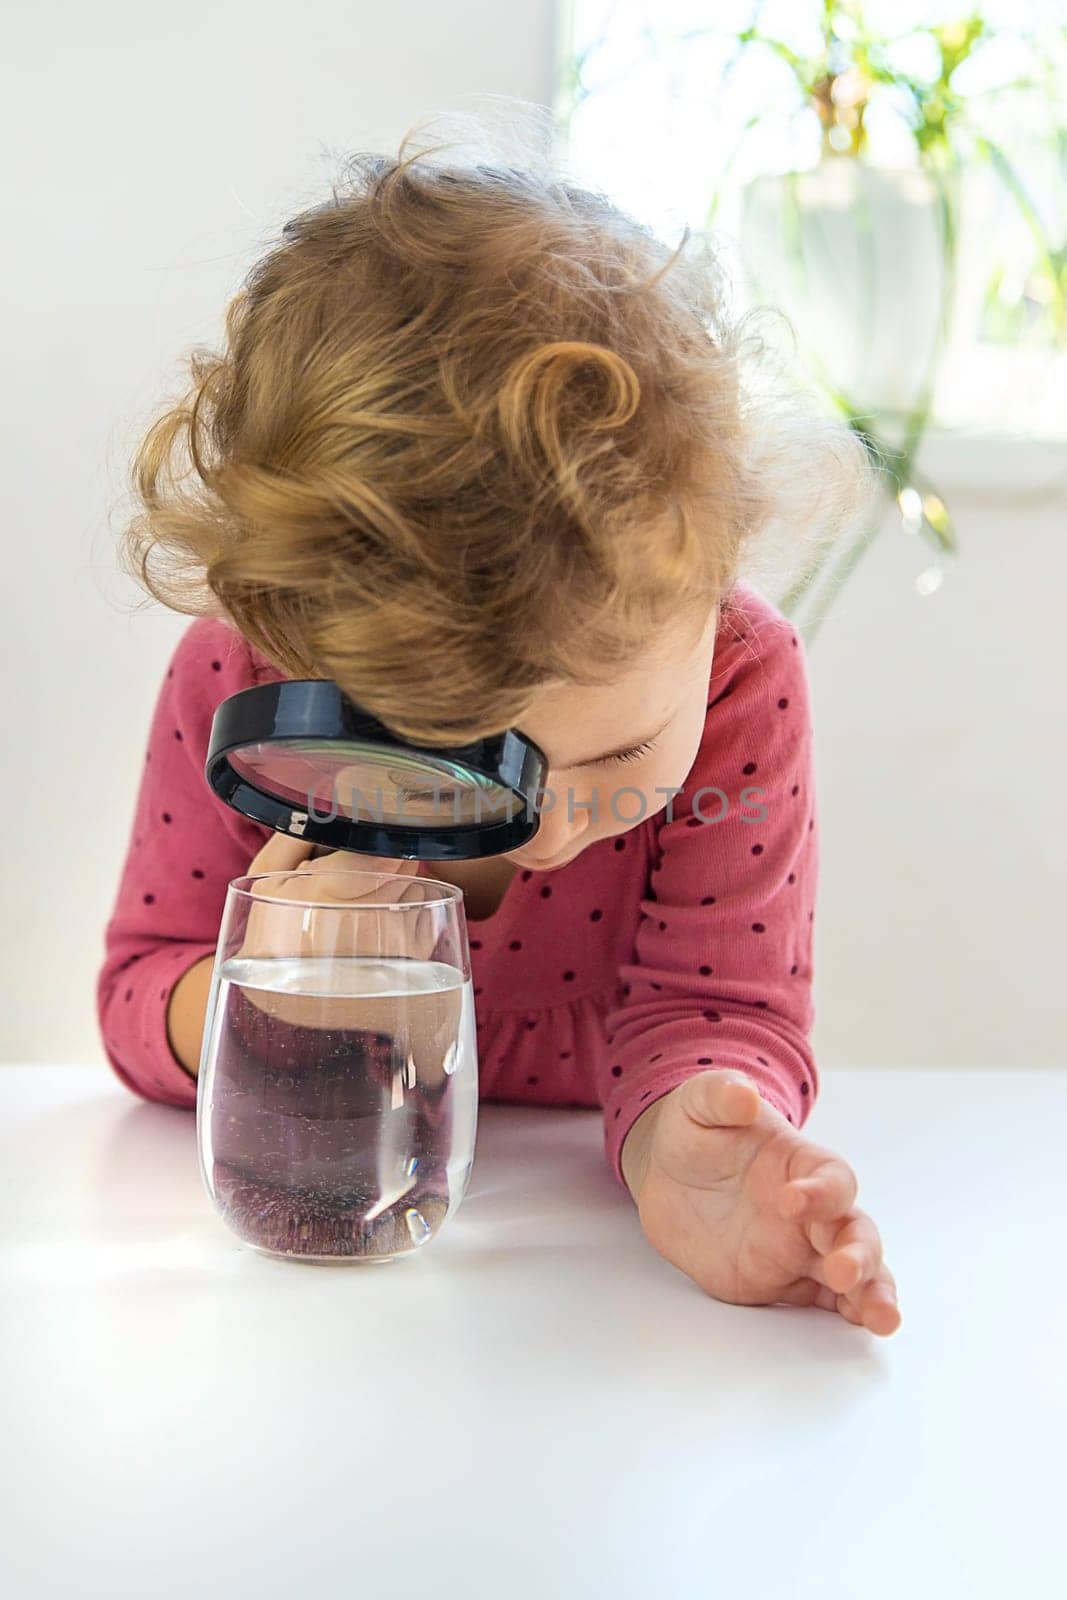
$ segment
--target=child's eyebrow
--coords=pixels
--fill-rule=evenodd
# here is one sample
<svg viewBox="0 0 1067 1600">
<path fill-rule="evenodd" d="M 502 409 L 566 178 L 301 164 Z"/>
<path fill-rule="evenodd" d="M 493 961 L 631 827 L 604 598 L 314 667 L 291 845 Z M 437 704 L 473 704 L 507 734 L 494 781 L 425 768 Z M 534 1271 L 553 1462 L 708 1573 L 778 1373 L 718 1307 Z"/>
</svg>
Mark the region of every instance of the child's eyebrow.
<svg viewBox="0 0 1067 1600">
<path fill-rule="evenodd" d="M 569 767 L 560 768 L 556 770 L 571 770 L 609 760 L 626 753 L 658 737 L 673 719 L 673 711 L 658 729 L 644 738 L 630 742 L 596 756 L 585 758 L 571 763 Z"/>
</svg>

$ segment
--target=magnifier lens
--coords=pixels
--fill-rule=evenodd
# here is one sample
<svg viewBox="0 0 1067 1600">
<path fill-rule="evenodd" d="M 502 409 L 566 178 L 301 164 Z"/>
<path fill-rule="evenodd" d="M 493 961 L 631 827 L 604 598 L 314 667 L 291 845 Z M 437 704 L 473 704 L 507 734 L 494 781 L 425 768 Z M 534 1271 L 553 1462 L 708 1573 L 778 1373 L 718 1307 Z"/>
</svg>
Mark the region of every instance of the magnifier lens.
<svg viewBox="0 0 1067 1600">
<path fill-rule="evenodd" d="M 544 753 L 517 728 L 444 749 L 409 743 L 352 701 L 329 679 L 269 682 L 236 693 L 216 707 L 205 765 L 205 779 L 219 799 L 258 823 L 326 847 L 378 856 L 434 860 L 478 858 L 519 849 L 539 828 L 537 800 L 548 769 Z"/>
<path fill-rule="evenodd" d="M 450 760 L 368 741 L 295 739 L 248 743 L 227 752 L 230 766 L 244 780 L 300 809 L 311 809 L 321 818 L 333 817 L 413 827 L 428 823 L 439 829 L 513 818 L 523 804 L 512 788 Z"/>
</svg>

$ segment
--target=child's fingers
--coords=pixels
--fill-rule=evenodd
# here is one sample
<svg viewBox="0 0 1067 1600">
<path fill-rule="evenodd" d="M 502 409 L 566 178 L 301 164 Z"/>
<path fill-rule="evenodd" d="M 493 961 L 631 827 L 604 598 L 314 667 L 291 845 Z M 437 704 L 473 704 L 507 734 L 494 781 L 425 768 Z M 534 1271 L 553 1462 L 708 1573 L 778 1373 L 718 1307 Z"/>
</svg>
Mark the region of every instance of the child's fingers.
<svg viewBox="0 0 1067 1600">
<path fill-rule="evenodd" d="M 863 1286 L 859 1299 L 859 1309 L 863 1323 L 870 1331 L 883 1336 L 894 1332 L 902 1320 L 897 1302 L 895 1281 L 884 1265 L 877 1276 L 869 1283 Z"/>
<path fill-rule="evenodd" d="M 892 1334 L 900 1325 L 902 1318 L 897 1304 L 895 1282 L 883 1262 L 872 1277 L 868 1278 L 848 1293 L 841 1293 L 812 1277 L 799 1278 L 781 1293 L 781 1302 L 797 1306 L 812 1306 L 839 1314 L 848 1322 L 881 1336 Z"/>
<path fill-rule="evenodd" d="M 251 876 L 267 872 L 296 870 L 306 861 L 314 847 L 313 843 L 277 831 L 263 845 L 248 865 L 247 874 Z"/>
<path fill-rule="evenodd" d="M 850 1292 L 835 1296 L 836 1308 L 845 1319 L 883 1337 L 893 1333 L 901 1323 L 901 1315 L 897 1303 L 895 1280 L 884 1263 L 880 1263 L 875 1273 L 862 1281 Z"/>
<path fill-rule="evenodd" d="M 836 1311 L 838 1295 L 810 1277 L 800 1277 L 783 1289 L 780 1295 L 780 1303 L 806 1307 L 814 1305 L 822 1308 Z"/>
<path fill-rule="evenodd" d="M 825 1248 L 820 1250 L 821 1258 L 815 1269 L 815 1276 L 828 1287 L 839 1294 L 849 1294 L 866 1280 L 872 1278 L 881 1266 L 882 1242 L 873 1221 L 864 1213 L 858 1212 L 845 1219 Z M 819 1250 L 823 1241 L 815 1238 L 815 1247 Z"/>
<path fill-rule="evenodd" d="M 848 1304 L 848 1297 L 836 1292 L 812 1277 L 801 1277 L 785 1288 L 780 1295 L 781 1302 L 790 1305 L 807 1307 L 812 1306 L 835 1313 L 839 1312 L 849 1320 L 858 1324 L 860 1320 L 858 1313 Z"/>
<path fill-rule="evenodd" d="M 854 1205 L 857 1193 L 857 1181 L 850 1167 L 838 1157 L 830 1156 L 811 1173 L 788 1182 L 783 1188 L 779 1197 L 779 1212 L 785 1218 L 802 1218 L 806 1221 L 831 1221 L 849 1212 Z"/>
<path fill-rule="evenodd" d="M 351 953 L 388 958 L 429 959 L 439 931 L 434 911 L 425 903 L 434 897 L 418 874 L 418 861 L 343 856 L 335 867 L 327 860 L 310 864 L 298 877 L 315 880 L 312 892 L 319 903 L 310 914 L 309 925 L 315 940 L 318 936 L 315 930 L 321 926 L 325 944 L 332 936 L 352 945 Z M 398 914 L 400 907 L 407 907 L 407 915 Z"/>
<path fill-rule="evenodd" d="M 361 877 L 360 874 L 415 877 L 418 873 L 418 860 L 381 858 L 334 850 L 320 857 L 303 861 L 297 871 L 316 877 L 316 894 L 325 900 L 391 903 L 404 897 L 404 890 L 398 895 L 396 885 L 375 886 L 370 877 Z"/>
<path fill-rule="evenodd" d="M 760 1096 L 755 1084 L 745 1073 L 731 1068 L 702 1071 L 684 1082 L 678 1092 L 680 1104 L 694 1121 L 705 1127 L 744 1126 L 754 1121 L 760 1110 Z"/>
</svg>

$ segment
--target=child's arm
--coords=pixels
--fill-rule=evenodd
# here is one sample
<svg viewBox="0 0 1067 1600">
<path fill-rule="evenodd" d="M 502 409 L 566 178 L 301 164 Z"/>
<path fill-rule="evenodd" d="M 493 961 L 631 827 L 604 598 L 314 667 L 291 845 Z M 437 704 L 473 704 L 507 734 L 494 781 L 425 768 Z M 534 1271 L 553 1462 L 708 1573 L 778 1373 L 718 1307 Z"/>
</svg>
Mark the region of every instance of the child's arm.
<svg viewBox="0 0 1067 1600">
<path fill-rule="evenodd" d="M 765 1100 L 797 1128 L 804 1125 L 819 1084 L 812 1048 L 812 952 L 818 854 L 812 728 L 804 652 L 795 631 L 767 601 L 754 592 L 734 625 L 744 636 L 727 635 L 716 649 L 704 736 L 682 793 L 674 797 L 671 819 L 661 811 L 656 860 L 635 941 L 635 959 L 620 968 L 624 1000 L 604 1018 L 612 1048 L 603 1090 L 606 1154 L 620 1182 L 625 1182 L 620 1160 L 623 1142 L 640 1115 L 667 1092 L 707 1067 L 734 1067 L 750 1075 Z"/>
<path fill-rule="evenodd" d="M 96 984 L 97 1017 L 105 1053 L 115 1073 L 128 1087 L 145 1098 L 191 1108 L 196 1102 L 194 1055 L 199 1053 L 196 1013 L 202 988 L 204 1005 L 228 881 L 243 874 L 272 831 L 225 806 L 209 789 L 203 770 L 214 712 L 221 700 L 259 681 L 247 644 L 230 626 L 216 619 L 196 619 L 177 643 L 157 698 L 124 867 L 105 937 L 105 955 Z M 171 997 L 180 982 L 183 993 L 167 1030 Z"/>
<path fill-rule="evenodd" d="M 637 963 L 623 968 L 628 1000 L 604 1019 L 614 1044 L 611 1076 L 603 1088 L 606 1146 L 615 1171 L 634 1196 L 643 1231 L 661 1254 L 716 1298 L 745 1304 L 785 1302 L 826 1308 L 881 1335 L 893 1333 L 901 1320 L 875 1223 L 856 1207 L 857 1181 L 847 1162 L 800 1134 L 818 1087 L 810 1041 L 813 919 L 816 892 L 817 838 L 809 697 L 803 652 L 793 630 L 762 600 L 749 607 L 756 625 L 730 656 L 729 671 L 713 675 L 706 737 L 672 819 L 659 828 L 660 859 L 637 938 Z M 693 822 L 692 797 L 704 784 L 724 790 L 730 809 L 717 825 Z M 763 791 L 738 810 L 737 793 L 748 784 Z M 759 805 L 766 811 L 760 823 L 743 822 Z M 706 813 L 718 814 L 715 795 L 701 803 Z"/>
<path fill-rule="evenodd" d="M 214 953 L 202 958 L 180 976 L 169 997 L 166 1019 L 167 1032 L 172 1051 L 185 1069 L 194 1078 L 198 1077 L 203 1034 L 214 967 Z"/>
<path fill-rule="evenodd" d="M 166 1028 L 172 1051 L 191 1077 L 198 1078 L 202 1043 L 214 964 L 214 950 L 182 973 L 170 994 L 166 1016 Z M 285 834 L 273 833 L 239 875 L 290 870 L 307 860 L 315 847 Z"/>
<path fill-rule="evenodd" d="M 273 833 L 245 868 L 243 875 L 289 872 L 300 878 L 305 872 L 318 879 L 317 894 L 327 902 L 344 898 L 343 879 L 331 885 L 330 876 L 337 868 L 396 874 L 418 875 L 418 861 L 382 858 L 327 849 L 282 833 Z M 202 1042 L 214 964 L 213 956 L 209 954 L 183 973 L 171 992 L 167 1014 L 167 1030 L 173 1052 L 192 1077 L 198 1077 Z M 419 1031 L 427 1036 L 415 1055 L 424 1073 L 436 1070 L 438 1054 L 436 1041 L 445 1031 L 442 1012 L 455 1003 L 454 991 L 441 996 L 435 1025 Z M 287 1020 L 299 1024 L 320 1025 L 320 1007 L 316 998 L 291 995 L 285 1001 Z M 389 1005 L 366 998 L 351 1003 L 362 1027 L 388 1026 Z M 244 934 L 243 949 L 248 953 L 277 954 L 276 949 L 257 948 L 254 917 Z M 435 931 L 428 926 L 424 931 L 425 955 L 430 956 Z M 340 947 L 327 928 L 327 954 L 337 954 Z M 280 1003 L 276 995 L 271 1004 L 276 1015 Z M 298 895 L 306 891 L 296 885 L 290 885 Z M 376 944 L 370 953 L 381 953 Z"/>
</svg>

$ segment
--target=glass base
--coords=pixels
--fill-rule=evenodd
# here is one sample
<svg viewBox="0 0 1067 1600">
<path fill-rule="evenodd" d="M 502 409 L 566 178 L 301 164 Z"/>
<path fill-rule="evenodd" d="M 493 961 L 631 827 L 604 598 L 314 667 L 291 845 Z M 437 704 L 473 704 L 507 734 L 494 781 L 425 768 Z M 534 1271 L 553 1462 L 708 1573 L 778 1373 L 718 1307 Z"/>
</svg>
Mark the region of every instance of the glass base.
<svg viewBox="0 0 1067 1600">
<path fill-rule="evenodd" d="M 385 1264 L 415 1256 L 420 1253 L 418 1249 L 397 1252 L 390 1254 L 360 1255 L 316 1255 L 272 1250 L 242 1239 L 244 1246 L 262 1256 L 282 1261 L 340 1267 Z"/>
</svg>

